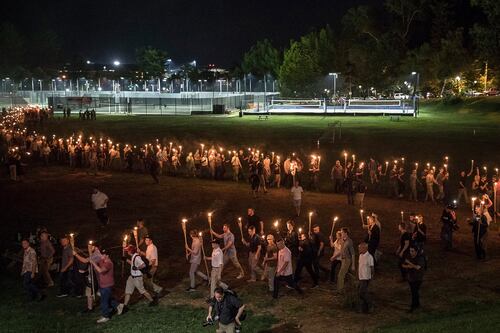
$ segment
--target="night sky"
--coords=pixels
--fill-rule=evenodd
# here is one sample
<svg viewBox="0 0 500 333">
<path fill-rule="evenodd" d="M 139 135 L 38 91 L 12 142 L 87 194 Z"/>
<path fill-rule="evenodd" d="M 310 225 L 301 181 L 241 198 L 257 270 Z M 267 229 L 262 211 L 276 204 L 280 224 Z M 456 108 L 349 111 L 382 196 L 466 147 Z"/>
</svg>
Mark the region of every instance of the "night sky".
<svg viewBox="0 0 500 333">
<path fill-rule="evenodd" d="M 154 1 L 108 0 L 95 1 L 53 0 L 47 1 L 20 0 L 3 2 L 0 18 L 15 24 L 17 28 L 25 34 L 29 34 L 36 29 L 52 29 L 60 36 L 63 47 L 63 54 L 67 59 L 75 55 L 80 55 L 95 62 L 108 63 L 115 59 L 125 62 L 134 62 L 136 48 L 149 45 L 166 50 L 170 58 L 179 63 L 196 59 L 199 64 L 214 63 L 221 66 L 230 66 L 241 61 L 242 54 L 258 40 L 268 38 L 278 47 L 282 48 L 287 46 L 291 38 L 296 38 L 312 30 L 329 24 L 333 27 L 339 24 L 339 20 L 349 7 L 363 3 L 381 3 L 383 0 L 291 0 L 245 1 L 231 0 L 158 0 Z"/>
</svg>

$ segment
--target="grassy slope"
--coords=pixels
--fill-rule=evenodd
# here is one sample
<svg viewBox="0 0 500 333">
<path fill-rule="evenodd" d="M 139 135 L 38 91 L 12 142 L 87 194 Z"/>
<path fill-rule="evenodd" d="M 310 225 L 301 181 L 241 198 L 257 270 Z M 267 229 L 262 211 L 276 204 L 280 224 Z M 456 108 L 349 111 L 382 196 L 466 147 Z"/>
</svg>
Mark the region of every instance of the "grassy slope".
<svg viewBox="0 0 500 333">
<path fill-rule="evenodd" d="M 24 291 L 20 289 L 18 284 L 9 279 L 2 279 L 1 284 L 3 298 L 10 301 L 0 303 L 1 332 L 32 333 L 55 333 L 102 332 L 106 333 L 117 332 L 182 332 L 191 333 L 203 331 L 210 332 L 210 328 L 202 329 L 202 323 L 205 319 L 206 309 L 187 305 L 163 305 L 153 308 L 148 307 L 146 303 L 137 304 L 132 307 L 130 311 L 118 318 L 102 325 L 96 325 L 95 320 L 99 319 L 99 309 L 88 315 L 78 314 L 83 308 L 85 301 L 71 298 L 61 299 L 55 298 L 56 289 L 49 290 L 49 297 L 42 303 L 26 303 Z M 250 315 L 244 324 L 247 332 L 258 332 L 269 328 L 276 321 L 270 316 L 258 316 Z"/>
<path fill-rule="evenodd" d="M 455 305 L 453 310 L 449 312 L 438 313 L 425 315 L 417 320 L 402 320 L 400 324 L 390 327 L 385 327 L 375 330 L 376 333 L 397 333 L 401 332 L 412 333 L 435 332 L 436 333 L 471 332 L 478 332 L 491 333 L 500 331 L 500 321 L 498 315 L 500 308 L 500 304 L 496 303 L 492 304 L 463 303 Z"/>
</svg>

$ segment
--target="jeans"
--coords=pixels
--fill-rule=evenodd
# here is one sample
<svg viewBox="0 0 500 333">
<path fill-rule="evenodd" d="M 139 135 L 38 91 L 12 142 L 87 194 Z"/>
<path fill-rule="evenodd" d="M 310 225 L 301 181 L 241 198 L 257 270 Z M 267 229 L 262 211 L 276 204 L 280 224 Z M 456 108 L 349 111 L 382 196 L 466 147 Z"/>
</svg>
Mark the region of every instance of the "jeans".
<svg viewBox="0 0 500 333">
<path fill-rule="evenodd" d="M 30 297 L 32 300 L 36 298 L 40 293 L 38 288 L 37 287 L 34 283 L 32 278 L 31 277 L 32 272 L 25 272 L 23 275 L 23 286 L 28 293 Z"/>
<path fill-rule="evenodd" d="M 112 287 L 109 287 L 105 288 L 100 288 L 101 299 L 100 301 L 101 313 L 103 317 L 110 318 L 111 316 L 112 311 L 116 309 L 118 305 L 118 303 L 112 296 Z"/>
<path fill-rule="evenodd" d="M 414 309 L 419 307 L 420 306 L 419 293 L 420 288 L 422 283 L 422 281 L 411 281 L 413 282 L 409 282 L 411 292 L 412 300 L 411 305 L 411 309 Z"/>
<path fill-rule="evenodd" d="M 72 279 L 72 271 L 68 270 L 69 271 L 61 272 L 60 275 L 60 290 L 61 294 L 69 294 L 72 290 L 74 286 Z"/>
<path fill-rule="evenodd" d="M 361 310 L 363 313 L 367 313 L 369 309 L 370 305 L 370 302 L 368 292 L 368 288 L 370 280 L 360 280 L 359 283 L 359 295 L 361 306 Z"/>
<path fill-rule="evenodd" d="M 332 283 L 336 282 L 337 277 L 336 273 L 336 269 L 338 265 L 341 265 L 342 261 L 340 260 L 335 260 L 331 262 L 330 276 L 330 280 Z"/>
</svg>

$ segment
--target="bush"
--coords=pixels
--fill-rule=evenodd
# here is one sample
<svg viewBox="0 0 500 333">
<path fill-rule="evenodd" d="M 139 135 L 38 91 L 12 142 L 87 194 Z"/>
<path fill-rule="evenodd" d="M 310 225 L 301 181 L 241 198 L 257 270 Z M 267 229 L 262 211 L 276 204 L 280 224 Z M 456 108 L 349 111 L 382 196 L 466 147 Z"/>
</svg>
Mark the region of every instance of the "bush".
<svg viewBox="0 0 500 333">
<path fill-rule="evenodd" d="M 442 103 L 445 105 L 456 105 L 462 103 L 464 100 L 462 96 L 451 95 L 447 95 L 442 99 Z"/>
</svg>

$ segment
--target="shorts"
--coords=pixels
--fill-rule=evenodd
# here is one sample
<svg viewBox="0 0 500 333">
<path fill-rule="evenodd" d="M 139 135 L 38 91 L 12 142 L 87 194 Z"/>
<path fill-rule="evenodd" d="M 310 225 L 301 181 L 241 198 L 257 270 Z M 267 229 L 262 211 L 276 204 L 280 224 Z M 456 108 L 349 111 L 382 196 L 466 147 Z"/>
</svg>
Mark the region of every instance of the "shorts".
<svg viewBox="0 0 500 333">
<path fill-rule="evenodd" d="M 85 289 L 85 296 L 87 297 L 91 297 L 92 295 L 92 289 L 90 287 L 86 286 Z"/>
<path fill-rule="evenodd" d="M 129 295 L 133 294 L 134 290 L 137 289 L 141 295 L 145 293 L 146 293 L 146 291 L 144 287 L 143 276 L 137 277 L 135 277 L 129 276 L 126 283 L 125 294 L 129 294 Z"/>
<path fill-rule="evenodd" d="M 299 199 L 300 200 L 295 200 L 294 198 L 293 203 L 294 207 L 300 208 L 299 207 L 301 206 L 301 200 Z"/>
</svg>

